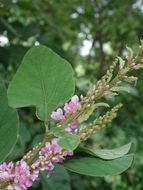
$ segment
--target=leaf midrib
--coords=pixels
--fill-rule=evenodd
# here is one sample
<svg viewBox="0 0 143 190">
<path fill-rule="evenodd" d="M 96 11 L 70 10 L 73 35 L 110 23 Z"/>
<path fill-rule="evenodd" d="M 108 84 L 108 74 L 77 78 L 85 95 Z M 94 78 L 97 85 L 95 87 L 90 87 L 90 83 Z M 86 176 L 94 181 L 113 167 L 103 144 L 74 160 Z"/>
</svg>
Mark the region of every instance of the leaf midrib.
<svg viewBox="0 0 143 190">
<path fill-rule="evenodd" d="M 39 75 L 40 73 L 40 77 L 41 81 L 40 79 L 41 86 L 42 92 L 43 90 L 44 102 L 44 108 L 45 114 L 44 112 L 45 116 L 44 120 L 47 121 L 47 116 L 48 112 L 47 111 L 48 103 L 51 102 L 52 98 L 53 99 L 55 92 L 56 94 L 57 88 L 57 82 L 53 92 L 52 93 L 48 101 L 46 101 L 47 99 L 45 98 L 49 95 L 46 93 L 46 86 L 44 80 L 42 76 L 43 76 L 41 65 L 40 63 Z"/>
<path fill-rule="evenodd" d="M 47 97 L 46 89 L 43 77 L 42 78 L 42 74 L 41 63 L 40 65 L 39 72 L 40 76 L 41 90 L 42 88 L 44 99 L 44 108 L 45 116 L 44 120 L 46 121 L 47 115 L 47 108 L 46 95 Z"/>
</svg>

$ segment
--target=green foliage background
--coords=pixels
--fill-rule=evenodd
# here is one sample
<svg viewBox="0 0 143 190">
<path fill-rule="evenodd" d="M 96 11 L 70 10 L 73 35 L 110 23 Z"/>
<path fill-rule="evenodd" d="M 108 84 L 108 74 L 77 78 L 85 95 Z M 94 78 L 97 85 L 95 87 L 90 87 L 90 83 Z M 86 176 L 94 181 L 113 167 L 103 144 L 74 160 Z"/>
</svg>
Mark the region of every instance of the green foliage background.
<svg viewBox="0 0 143 190">
<path fill-rule="evenodd" d="M 74 69 L 74 75 L 76 79 L 76 94 L 85 94 L 88 88 L 89 81 L 95 83 L 105 71 L 111 63 L 116 55 L 126 56 L 126 45 L 130 46 L 136 51 L 139 44 L 139 40 L 143 37 L 143 4 L 141 0 L 65 0 L 12 0 L 0 0 L 0 76 L 8 87 L 9 83 L 21 62 L 23 56 L 28 49 L 34 45 L 42 44 L 47 46 L 69 61 Z M 41 183 L 34 184 L 33 190 L 40 189 L 46 190 L 47 189 L 55 190 L 59 189 L 68 190 L 83 190 L 87 189 L 92 190 L 102 189 L 109 190 L 139 190 L 143 189 L 143 153 L 142 149 L 143 141 L 143 79 L 143 71 L 138 71 L 139 80 L 137 84 L 137 89 L 131 87 L 131 95 L 123 94 L 116 98 L 111 100 L 111 105 L 121 101 L 125 105 L 118 114 L 118 118 L 108 127 L 99 131 L 87 142 L 87 146 L 91 147 L 106 148 L 113 148 L 125 144 L 131 140 L 135 141 L 137 145 L 134 167 L 123 174 L 119 176 L 101 178 L 89 177 L 66 172 L 63 167 L 57 167 L 55 175 L 47 180 L 45 173 L 41 175 Z M 15 148 L 7 160 L 17 160 L 34 145 L 43 138 L 44 131 L 44 127 L 35 117 L 35 110 L 31 108 L 18 109 L 21 121 L 19 138 Z M 99 112 L 95 111 L 94 117 L 98 116 Z M 88 45 L 91 47 L 88 51 Z M 83 51 L 86 46 L 86 52 Z M 104 112 L 104 109 L 99 110 Z M 5 36 L 6 41 L 3 40 Z"/>
</svg>

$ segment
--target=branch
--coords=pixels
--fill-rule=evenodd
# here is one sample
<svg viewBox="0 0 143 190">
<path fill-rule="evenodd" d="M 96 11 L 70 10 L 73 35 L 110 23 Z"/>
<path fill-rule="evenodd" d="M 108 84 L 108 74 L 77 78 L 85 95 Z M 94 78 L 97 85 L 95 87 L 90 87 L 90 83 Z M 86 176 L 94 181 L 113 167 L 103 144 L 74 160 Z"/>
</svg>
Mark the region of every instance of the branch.
<svg viewBox="0 0 143 190">
<path fill-rule="evenodd" d="M 79 118 L 85 116 L 90 111 L 94 111 L 93 107 L 97 101 L 103 97 L 111 96 L 118 94 L 113 91 L 119 92 L 123 88 L 121 84 L 122 81 L 130 82 L 134 82 L 137 78 L 133 76 L 126 76 L 130 71 L 139 69 L 143 67 L 143 41 L 140 47 L 138 55 L 134 59 L 133 55 L 133 51 L 128 47 L 128 55 L 125 60 L 119 57 L 115 59 L 115 60 L 106 73 L 96 84 L 92 86 L 85 97 L 81 96 L 81 100 L 76 96 L 72 97 L 71 101 L 68 103 L 66 103 L 64 108 L 65 112 L 63 116 L 63 110 L 60 109 L 60 115 L 58 111 L 53 113 L 58 115 L 59 118 L 55 127 L 55 129 L 60 129 L 64 132 L 70 127 L 79 123 L 83 122 L 83 120 L 79 122 Z M 11 188 L 11 189 L 22 188 L 24 187 L 26 189 L 31 186 L 32 186 L 32 182 L 39 179 L 39 172 L 45 170 L 52 171 L 56 163 L 62 163 L 67 156 L 73 156 L 73 151 L 61 149 L 63 148 L 58 145 L 58 139 L 55 135 L 54 130 L 48 130 L 48 125 L 49 124 L 45 123 L 46 127 L 46 132 L 44 140 L 35 147 L 24 156 L 22 160 L 18 161 L 15 165 L 11 162 L 9 164 L 3 163 L 0 167 L 0 189 Z M 76 128 L 71 130 L 71 133 L 75 134 L 79 136 L 81 141 L 84 141 L 88 138 L 100 128 L 111 122 L 116 116 L 116 113 L 121 106 L 121 103 L 109 111 L 103 116 L 101 116 L 96 119 L 91 123 L 86 126 L 81 127 L 80 129 Z M 119 63 L 117 74 L 114 73 L 117 63 Z M 38 153 L 39 153 L 38 157 L 36 161 L 34 161 L 36 158 Z"/>
</svg>

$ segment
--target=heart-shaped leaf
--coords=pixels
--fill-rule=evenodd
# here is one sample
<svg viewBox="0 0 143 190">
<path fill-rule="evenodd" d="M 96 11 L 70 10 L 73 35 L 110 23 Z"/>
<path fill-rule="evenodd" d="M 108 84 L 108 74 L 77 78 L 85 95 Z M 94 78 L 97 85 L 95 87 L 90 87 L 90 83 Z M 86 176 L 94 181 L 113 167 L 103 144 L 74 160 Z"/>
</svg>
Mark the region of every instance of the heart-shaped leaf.
<svg viewBox="0 0 143 190">
<path fill-rule="evenodd" d="M 112 160 L 103 160 L 99 158 L 91 157 L 76 157 L 65 161 L 63 165 L 65 166 L 65 168 L 76 173 L 92 176 L 105 177 L 103 176 L 112 175 L 116 175 L 120 174 L 129 168 L 132 164 L 134 156 L 133 154 L 129 154 L 124 156 L 123 157 Z"/>
<path fill-rule="evenodd" d="M 80 140 L 78 136 L 77 135 L 69 134 L 65 134 L 64 136 L 59 139 L 58 144 L 63 148 L 67 150 L 72 150 L 76 149 L 80 142 Z"/>
<path fill-rule="evenodd" d="M 16 110 L 12 109 L 13 108 L 8 107 L 8 103 L 6 90 L 4 85 L 2 81 L 0 81 L 0 162 L 2 162 L 9 154 L 15 145 L 17 140 L 18 132 L 18 127 L 19 125 L 18 120 L 18 116 Z"/>
<path fill-rule="evenodd" d="M 9 86 L 8 91 L 9 104 L 15 108 L 31 106 L 36 106 L 36 113 L 37 117 L 41 120 L 46 121 L 50 118 L 51 112 L 61 104 L 70 99 L 74 91 L 74 86 L 72 69 L 69 63 L 58 55 L 48 48 L 44 46 L 40 45 L 41 46 L 36 46 L 30 49 L 26 54 L 15 76 Z"/>
<path fill-rule="evenodd" d="M 131 142 L 127 144 L 118 148 L 112 149 L 101 149 L 91 150 L 87 148 L 83 147 L 80 147 L 78 151 L 79 152 L 84 152 L 93 156 L 95 156 L 106 160 L 110 160 L 114 159 L 119 158 L 125 155 L 130 151 L 132 144 L 132 142 Z"/>
</svg>

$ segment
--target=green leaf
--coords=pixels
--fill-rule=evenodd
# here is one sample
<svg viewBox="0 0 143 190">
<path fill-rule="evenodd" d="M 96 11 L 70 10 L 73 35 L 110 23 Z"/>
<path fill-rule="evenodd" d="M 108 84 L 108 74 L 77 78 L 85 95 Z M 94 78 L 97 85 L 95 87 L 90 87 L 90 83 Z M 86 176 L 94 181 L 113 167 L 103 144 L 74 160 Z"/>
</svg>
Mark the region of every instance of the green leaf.
<svg viewBox="0 0 143 190">
<path fill-rule="evenodd" d="M 37 145 L 41 142 L 42 142 L 45 136 L 44 132 L 43 134 L 37 134 L 34 138 L 32 142 L 32 147 L 36 146 Z"/>
<path fill-rule="evenodd" d="M 81 123 L 84 121 L 85 121 L 90 117 L 94 110 L 98 108 L 99 107 L 108 107 L 110 106 L 106 103 L 100 102 L 102 103 L 99 103 L 91 105 L 86 113 L 82 115 L 78 118 L 78 122 Z"/>
<path fill-rule="evenodd" d="M 131 95 L 136 96 L 140 95 L 139 94 L 138 90 L 133 86 L 131 84 L 127 83 L 125 85 L 128 89 Z"/>
<path fill-rule="evenodd" d="M 87 112 L 83 114 L 80 116 L 79 115 L 78 121 L 79 123 L 83 123 L 82 122 L 87 120 L 93 112 L 95 108 L 95 105 L 94 104 L 90 106 Z"/>
<path fill-rule="evenodd" d="M 70 185 L 70 177 L 68 173 L 63 166 L 59 165 L 56 165 L 54 171 L 55 171 L 53 175 L 49 178 L 47 178 L 47 176 L 45 172 L 41 172 L 40 176 L 42 185 L 42 190 L 48 190 L 46 189 L 53 190 L 59 190 L 57 189 L 62 190 L 60 189 L 65 190 L 71 190 Z"/>
<path fill-rule="evenodd" d="M 103 160 L 99 158 L 91 157 L 76 157 L 65 161 L 63 164 L 65 167 L 67 169 L 76 173 L 82 174 L 90 176 L 94 176 L 103 177 L 109 175 L 116 175 L 120 174 L 128 169 L 132 164 L 134 156 L 133 154 L 129 154 L 124 156 L 123 157 L 112 160 Z"/>
<path fill-rule="evenodd" d="M 124 86 L 114 86 L 116 87 L 112 87 L 111 90 L 112 91 L 117 92 L 124 91 L 129 93 L 130 92 L 128 88 Z"/>
<path fill-rule="evenodd" d="M 109 104 L 102 102 L 94 104 L 94 109 L 97 109 L 99 107 L 110 107 Z"/>
<path fill-rule="evenodd" d="M 16 145 L 13 150 L 8 157 L 9 160 L 13 160 L 16 159 L 22 155 L 26 147 L 26 145 L 29 141 L 30 143 L 31 136 L 30 131 L 29 131 L 24 123 L 20 123 L 19 134 Z"/>
<path fill-rule="evenodd" d="M 77 135 L 69 134 L 65 134 L 64 136 L 59 139 L 58 144 L 63 148 L 67 150 L 75 150 L 79 144 L 80 142 L 80 140 L 78 136 Z"/>
<path fill-rule="evenodd" d="M 125 155 L 130 151 L 132 144 L 132 142 L 131 142 L 127 144 L 118 148 L 112 149 L 103 149 L 91 150 L 87 148 L 83 147 L 80 147 L 78 151 L 80 152 L 84 152 L 93 156 L 95 156 L 106 160 L 110 160 L 119 158 Z"/>
<path fill-rule="evenodd" d="M 65 60 L 60 57 L 50 49 L 44 46 L 40 45 L 41 46 L 36 46 L 30 49 L 26 54 L 15 76 L 9 86 L 8 91 L 9 104 L 15 108 L 31 106 L 36 106 L 36 115 L 40 120 L 47 121 L 50 117 L 52 111 L 65 102 L 70 99 L 74 91 L 74 86 L 72 69 L 69 63 Z"/>
<path fill-rule="evenodd" d="M 12 109 L 13 108 L 8 107 L 8 103 L 6 90 L 4 85 L 2 81 L 0 81 L 0 162 L 1 162 L 7 157 L 14 147 L 16 143 L 18 134 L 18 126 L 19 128 L 18 116 L 16 110 Z"/>
<path fill-rule="evenodd" d="M 106 97 L 108 99 L 114 98 L 113 97 L 118 95 L 118 94 L 114 92 L 108 91 L 108 93 Z"/>
<path fill-rule="evenodd" d="M 52 127 L 54 128 L 50 129 L 50 132 L 54 134 L 54 136 L 59 137 L 63 136 L 65 133 L 65 128 L 63 127 Z"/>
</svg>

